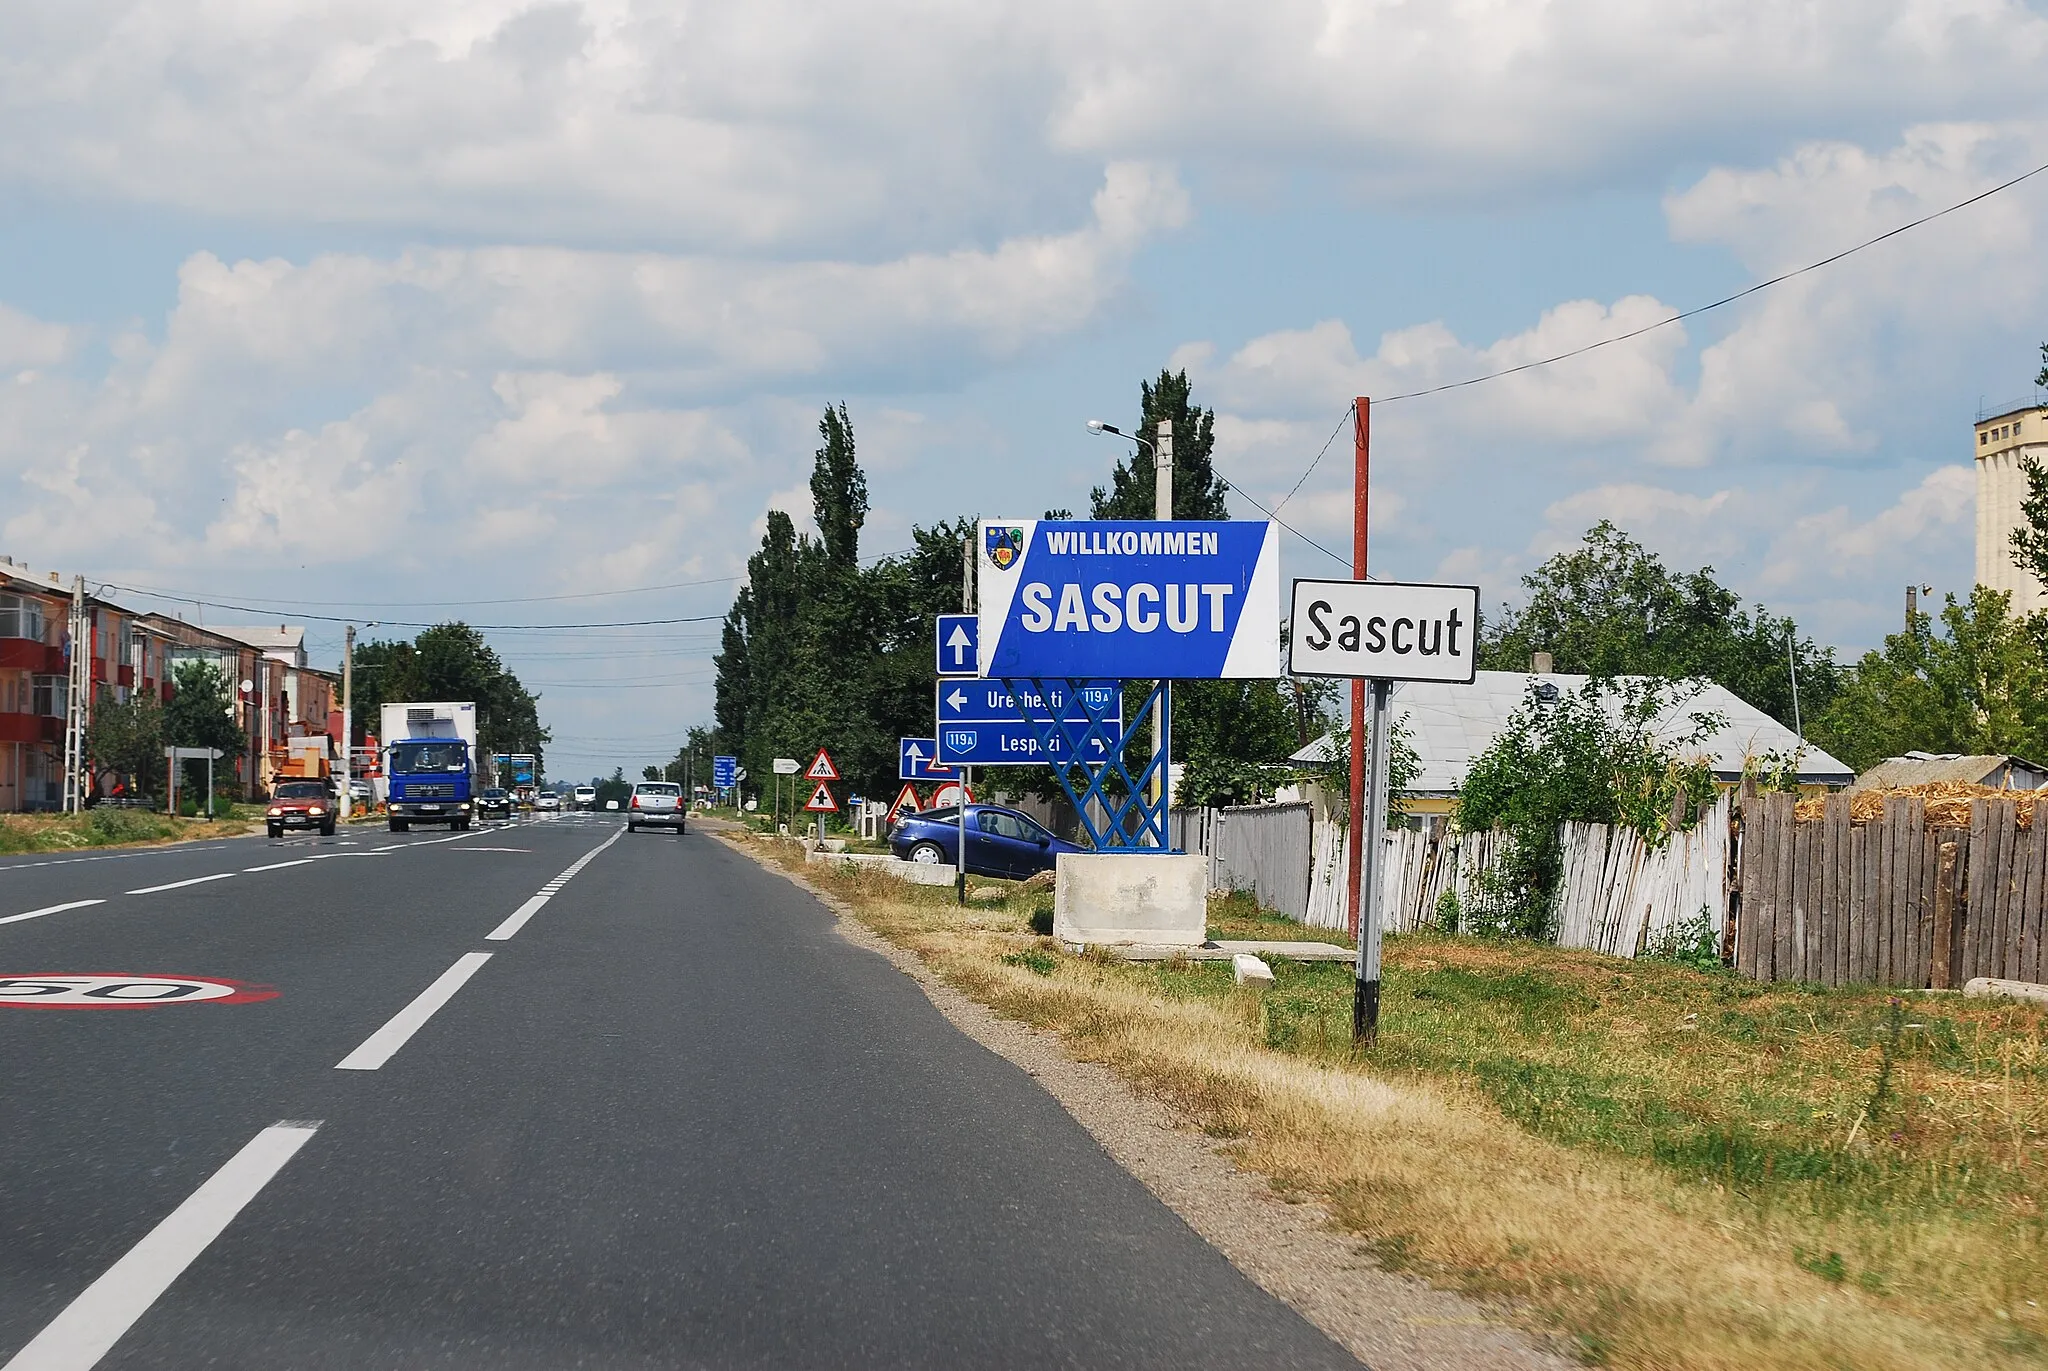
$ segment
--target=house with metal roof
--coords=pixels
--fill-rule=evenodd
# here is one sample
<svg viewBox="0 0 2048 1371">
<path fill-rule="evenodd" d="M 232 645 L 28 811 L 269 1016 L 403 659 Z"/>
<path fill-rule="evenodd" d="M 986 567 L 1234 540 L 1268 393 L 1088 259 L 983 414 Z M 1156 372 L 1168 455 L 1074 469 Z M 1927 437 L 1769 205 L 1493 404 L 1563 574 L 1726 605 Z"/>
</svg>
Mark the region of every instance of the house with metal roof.
<svg viewBox="0 0 2048 1371">
<path fill-rule="evenodd" d="M 2032 790 L 2048 785 L 2048 767 L 2017 756 L 2005 754 L 1965 755 L 1910 751 L 1900 756 L 1887 759 L 1861 774 L 1851 790 L 1883 790 L 1945 782 L 1958 782 L 2001 789 Z"/>
<path fill-rule="evenodd" d="M 1392 705 L 1418 755 L 1420 771 L 1407 790 L 1410 814 L 1447 813 L 1473 761 L 1503 731 L 1514 714 L 1533 698 L 1555 698 L 1580 691 L 1591 678 L 1579 674 L 1479 671 L 1473 685 L 1409 682 L 1395 686 Z M 1717 715 L 1722 723 L 1698 748 L 1723 784 L 1739 783 L 1746 763 L 1769 754 L 1798 758 L 1797 776 L 1801 786 L 1841 788 L 1856 779 L 1851 768 L 1719 685 L 1695 680 L 1696 692 L 1665 712 L 1652 726 L 1658 735 L 1676 739 L 1694 731 L 1694 715 Z M 1325 734 L 1292 755 L 1301 764 L 1338 761 L 1333 735 Z"/>
</svg>

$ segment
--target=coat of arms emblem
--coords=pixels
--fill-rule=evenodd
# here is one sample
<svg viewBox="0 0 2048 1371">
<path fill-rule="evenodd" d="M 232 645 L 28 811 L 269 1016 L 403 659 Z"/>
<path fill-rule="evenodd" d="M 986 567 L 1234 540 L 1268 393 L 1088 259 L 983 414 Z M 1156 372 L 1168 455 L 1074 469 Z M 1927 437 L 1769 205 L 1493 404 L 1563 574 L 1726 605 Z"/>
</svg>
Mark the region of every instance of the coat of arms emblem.
<svg viewBox="0 0 2048 1371">
<path fill-rule="evenodd" d="M 1024 532 L 1021 527 L 1013 526 L 990 525 L 984 529 L 985 547 L 988 557 L 998 570 L 1006 571 L 1023 556 Z"/>
</svg>

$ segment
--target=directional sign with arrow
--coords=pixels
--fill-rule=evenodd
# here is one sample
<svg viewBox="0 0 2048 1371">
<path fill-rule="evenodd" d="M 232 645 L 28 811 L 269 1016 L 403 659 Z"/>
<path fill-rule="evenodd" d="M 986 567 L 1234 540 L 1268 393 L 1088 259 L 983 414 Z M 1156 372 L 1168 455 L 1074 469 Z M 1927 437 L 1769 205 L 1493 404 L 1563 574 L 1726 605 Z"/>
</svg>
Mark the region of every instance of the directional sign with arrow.
<svg viewBox="0 0 2048 1371">
<path fill-rule="evenodd" d="M 945 780 L 953 777 L 953 769 L 937 763 L 937 743 L 935 738 L 906 738 L 899 739 L 899 779 L 912 782 Z"/>
<path fill-rule="evenodd" d="M 969 614 L 936 615 L 936 658 L 937 674 L 942 677 L 972 677 L 977 675 L 978 635 L 978 616 Z"/>
<path fill-rule="evenodd" d="M 1121 725 L 1122 701 L 1119 681 L 1087 681 L 1074 688 L 1064 681 L 1045 682 L 1041 690 L 1024 681 L 977 680 L 940 682 L 937 688 L 936 719 L 941 728 L 958 723 L 1011 723 L 1042 722 L 1055 717 L 1066 723 L 1087 723 L 1092 708 L 1105 724 Z"/>
</svg>

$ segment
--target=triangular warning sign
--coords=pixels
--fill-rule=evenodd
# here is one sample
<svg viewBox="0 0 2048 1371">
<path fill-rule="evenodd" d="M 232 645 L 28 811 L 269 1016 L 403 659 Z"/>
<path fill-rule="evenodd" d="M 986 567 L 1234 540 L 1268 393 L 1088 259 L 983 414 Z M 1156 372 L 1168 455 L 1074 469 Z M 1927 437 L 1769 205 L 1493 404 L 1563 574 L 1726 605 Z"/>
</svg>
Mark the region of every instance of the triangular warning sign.
<svg viewBox="0 0 2048 1371">
<path fill-rule="evenodd" d="M 902 813 L 917 813 L 922 807 L 921 798 L 914 784 L 905 783 L 887 814 L 887 822 L 893 825 Z"/>
<path fill-rule="evenodd" d="M 828 786 L 821 781 L 816 788 L 808 803 L 804 807 L 806 812 L 835 812 L 839 807 Z"/>
<path fill-rule="evenodd" d="M 821 781 L 832 781 L 840 779 L 840 775 L 837 771 L 828 753 L 824 748 L 820 748 L 805 774 L 806 778 Z"/>
</svg>

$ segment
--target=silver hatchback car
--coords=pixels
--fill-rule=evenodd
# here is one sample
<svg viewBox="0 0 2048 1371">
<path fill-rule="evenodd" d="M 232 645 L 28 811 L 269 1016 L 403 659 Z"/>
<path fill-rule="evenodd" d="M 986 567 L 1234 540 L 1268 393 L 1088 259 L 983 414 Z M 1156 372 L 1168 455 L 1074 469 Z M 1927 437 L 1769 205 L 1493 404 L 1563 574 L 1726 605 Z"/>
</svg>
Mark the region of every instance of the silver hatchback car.
<svg viewBox="0 0 2048 1371">
<path fill-rule="evenodd" d="M 657 826 L 673 828 L 678 833 L 685 831 L 686 812 L 682 804 L 680 785 L 672 782 L 643 781 L 634 785 L 627 809 L 627 829 L 636 832 L 641 826 Z"/>
</svg>

